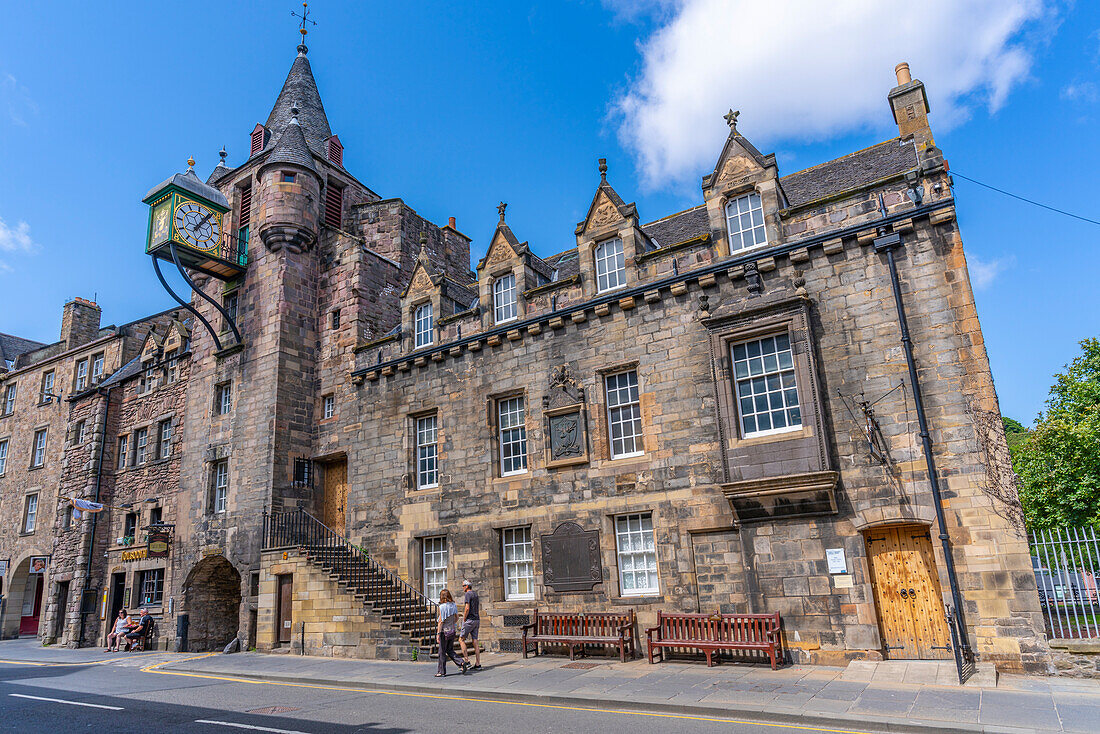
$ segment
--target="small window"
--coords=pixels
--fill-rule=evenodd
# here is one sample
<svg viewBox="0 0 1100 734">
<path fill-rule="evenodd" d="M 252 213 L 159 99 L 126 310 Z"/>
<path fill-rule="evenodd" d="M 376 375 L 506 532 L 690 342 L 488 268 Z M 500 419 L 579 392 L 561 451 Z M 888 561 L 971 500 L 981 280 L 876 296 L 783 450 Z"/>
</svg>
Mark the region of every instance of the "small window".
<svg viewBox="0 0 1100 734">
<path fill-rule="evenodd" d="M 238 313 L 238 304 L 239 302 L 238 291 L 235 290 L 226 294 L 223 298 L 223 307 L 228 317 L 223 327 L 223 331 L 228 331 L 230 328 L 230 321 L 236 325 Z"/>
<path fill-rule="evenodd" d="M 437 415 L 431 415 L 417 418 L 415 422 L 416 438 L 417 478 L 417 489 L 424 489 L 438 486 L 438 470 Z"/>
<path fill-rule="evenodd" d="M 296 172 L 282 172 L 281 177 L 281 181 L 284 183 L 294 183 L 296 179 Z"/>
<path fill-rule="evenodd" d="M 8 439 L 0 441 L 0 476 L 4 475 L 6 468 L 6 464 L 8 452 Z"/>
<path fill-rule="evenodd" d="M 433 537 L 423 539 L 423 587 L 425 596 L 431 601 L 438 601 L 441 592 L 446 586 L 446 576 L 448 561 L 448 553 L 446 537 Z"/>
<path fill-rule="evenodd" d="M 42 378 L 42 382 L 40 399 L 40 403 L 44 403 L 53 398 L 54 384 L 55 373 L 51 370 L 44 373 Z"/>
<path fill-rule="evenodd" d="M 95 384 L 102 380 L 104 375 L 104 354 L 102 353 L 93 355 L 92 360 L 91 376 L 92 384 Z"/>
<path fill-rule="evenodd" d="M 415 348 L 428 346 L 434 343 L 434 326 L 433 305 L 429 302 L 421 305 L 416 308 L 414 316 L 415 328 Z"/>
<path fill-rule="evenodd" d="M 730 200 L 726 206 L 726 214 L 728 233 L 731 252 L 737 252 L 761 245 L 767 244 L 766 230 L 764 224 L 761 199 L 756 192 Z"/>
<path fill-rule="evenodd" d="M 25 502 L 22 529 L 22 533 L 31 533 L 35 532 L 38 504 L 38 494 L 35 493 L 26 495 Z"/>
<path fill-rule="evenodd" d="M 215 388 L 215 401 L 214 410 L 215 414 L 220 415 L 229 414 L 232 410 L 232 390 L 230 382 L 218 384 Z"/>
<path fill-rule="evenodd" d="M 308 459 L 304 458 L 295 458 L 293 468 L 293 485 L 299 487 L 311 487 L 313 482 L 312 462 Z"/>
<path fill-rule="evenodd" d="M 335 399 L 333 394 L 323 396 L 322 401 L 322 419 L 329 419 L 334 417 L 335 413 Z"/>
<path fill-rule="evenodd" d="M 501 475 L 505 476 L 523 473 L 527 470 L 527 443 L 525 421 L 525 406 L 523 396 L 499 400 L 498 405 L 498 424 L 500 451 Z"/>
<path fill-rule="evenodd" d="M 802 425 L 797 384 L 789 335 L 785 333 L 733 345 L 732 350 L 736 396 L 743 438 L 781 433 L 800 429 Z"/>
<path fill-rule="evenodd" d="M 165 384 L 169 385 L 175 383 L 179 377 L 179 359 L 176 350 L 173 350 L 166 355 L 165 366 Z"/>
<path fill-rule="evenodd" d="M 612 459 L 641 455 L 643 453 L 641 417 L 637 371 L 632 370 L 607 376 L 605 382 L 608 411 L 609 441 Z"/>
<path fill-rule="evenodd" d="M 169 457 L 171 453 L 172 425 L 171 419 L 166 419 L 159 424 L 158 451 L 158 455 L 161 460 Z"/>
<path fill-rule="evenodd" d="M 124 526 L 122 536 L 128 543 L 132 543 L 136 534 L 138 513 L 126 513 L 124 520 Z"/>
<path fill-rule="evenodd" d="M 330 314 L 331 320 L 331 328 L 335 330 L 340 328 L 341 321 L 340 316 L 340 309 L 333 309 Z"/>
<path fill-rule="evenodd" d="M 86 420 L 82 420 L 77 422 L 74 428 L 73 437 L 73 445 L 76 446 L 83 444 L 86 437 Z"/>
<path fill-rule="evenodd" d="M 161 507 L 157 506 L 151 509 L 149 521 L 150 526 L 156 526 L 162 524 L 163 511 Z"/>
<path fill-rule="evenodd" d="M 6 387 L 3 405 L 3 416 L 11 415 L 14 411 L 16 395 L 16 384 L 11 384 Z"/>
<path fill-rule="evenodd" d="M 134 462 L 135 465 L 141 465 L 145 463 L 147 458 L 148 436 L 148 428 L 138 428 L 134 434 L 134 449 L 135 453 Z"/>
<path fill-rule="evenodd" d="M 75 390 L 78 391 L 82 391 L 86 389 L 88 385 L 88 370 L 89 364 L 88 359 L 83 359 L 77 362 L 74 382 Z"/>
<path fill-rule="evenodd" d="M 118 447 L 117 466 L 120 470 L 127 466 L 128 450 L 128 435 L 121 435 L 118 440 Z"/>
<path fill-rule="evenodd" d="M 509 273 L 496 279 L 493 284 L 494 302 L 494 318 L 497 325 L 517 318 L 516 282 L 514 274 Z"/>
<path fill-rule="evenodd" d="M 46 455 L 47 433 L 47 429 L 39 429 L 34 434 L 31 467 L 34 468 L 43 467 Z"/>
<path fill-rule="evenodd" d="M 616 238 L 600 243 L 595 250 L 595 257 L 597 284 L 597 291 L 602 292 L 615 289 L 626 285 L 626 274 L 623 244 L 621 239 Z"/>
<path fill-rule="evenodd" d="M 213 489 L 212 508 L 214 513 L 225 513 L 227 510 L 227 501 L 229 477 L 228 476 L 228 461 L 224 459 L 216 462 L 213 467 Z"/>
<path fill-rule="evenodd" d="M 624 596 L 658 593 L 658 570 L 651 513 L 620 516 L 616 517 L 616 537 L 620 583 L 620 593 Z"/>
<path fill-rule="evenodd" d="M 143 370 L 139 381 L 139 393 L 150 391 L 156 388 L 159 383 L 159 370 L 157 367 L 150 365 Z"/>
<path fill-rule="evenodd" d="M 530 527 L 503 529 L 503 553 L 505 584 L 505 595 L 507 600 L 527 600 L 534 599 L 533 553 Z"/>
<path fill-rule="evenodd" d="M 138 586 L 140 590 L 140 604 L 149 606 L 158 605 L 163 603 L 164 568 L 154 568 L 140 572 L 139 577 Z"/>
</svg>

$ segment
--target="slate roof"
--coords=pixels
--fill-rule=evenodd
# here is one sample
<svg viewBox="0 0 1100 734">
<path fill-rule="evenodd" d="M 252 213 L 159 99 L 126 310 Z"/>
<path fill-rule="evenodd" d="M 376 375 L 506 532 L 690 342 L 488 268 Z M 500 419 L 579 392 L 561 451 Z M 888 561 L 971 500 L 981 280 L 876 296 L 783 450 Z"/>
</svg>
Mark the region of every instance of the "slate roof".
<svg viewBox="0 0 1100 734">
<path fill-rule="evenodd" d="M 111 385 L 120 383 L 128 378 L 139 374 L 142 370 L 141 356 L 138 355 L 125 365 L 111 375 L 100 384 L 99 387 L 106 387 Z"/>
<path fill-rule="evenodd" d="M 213 186 L 214 184 L 232 170 L 225 165 L 224 160 L 220 160 L 217 166 L 215 167 L 206 180 L 206 184 Z"/>
<path fill-rule="evenodd" d="M 835 194 L 861 187 L 886 177 L 904 172 L 918 165 L 917 155 L 912 141 L 904 141 L 900 138 L 894 138 L 856 152 L 780 178 L 780 184 L 788 200 L 788 206 L 796 206 Z"/>
<path fill-rule="evenodd" d="M 555 268 L 557 272 L 557 277 L 552 280 L 558 281 L 566 279 L 579 273 L 579 259 L 576 248 L 574 248 L 545 259 L 545 262 L 551 267 Z"/>
<path fill-rule="evenodd" d="M 304 167 L 316 173 L 313 156 L 309 149 L 302 127 L 293 119 L 286 127 L 264 165 L 284 163 L 293 164 Z"/>
<path fill-rule="evenodd" d="M 178 173 L 149 190 L 142 201 L 148 200 L 156 192 L 169 184 L 173 184 L 185 190 L 195 194 L 213 203 L 218 204 L 228 209 L 229 203 L 225 196 L 217 189 L 199 179 L 190 167 L 185 173 Z"/>
<path fill-rule="evenodd" d="M 705 205 L 701 205 L 691 209 L 687 210 L 641 226 L 641 229 L 660 247 L 665 247 L 677 244 L 710 233 L 709 217 Z"/>
<path fill-rule="evenodd" d="M 293 63 L 278 97 L 265 125 L 272 137 L 267 147 L 277 144 L 280 138 L 285 132 L 292 119 L 290 108 L 296 105 L 299 109 L 298 118 L 308 146 L 323 157 L 326 155 L 327 141 L 332 134 L 304 47 L 300 47 L 299 53 Z"/>
<path fill-rule="evenodd" d="M 15 361 L 21 355 L 41 348 L 48 345 L 31 340 L 11 335 L 0 333 L 0 366 L 5 366 L 7 361 Z"/>
</svg>

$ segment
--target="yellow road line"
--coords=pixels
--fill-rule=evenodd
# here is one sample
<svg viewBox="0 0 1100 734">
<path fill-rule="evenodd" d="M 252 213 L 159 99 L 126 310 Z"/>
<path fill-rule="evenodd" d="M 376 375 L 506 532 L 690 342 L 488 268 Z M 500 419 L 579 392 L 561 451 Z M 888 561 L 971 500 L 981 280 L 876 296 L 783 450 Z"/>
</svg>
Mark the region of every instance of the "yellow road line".
<svg viewBox="0 0 1100 734">
<path fill-rule="evenodd" d="M 142 668 L 141 672 L 230 682 L 348 692 L 450 701 L 471 702 L 594 713 L 615 714 L 730 724 L 737 724 L 836 734 L 872 734 L 868 732 L 857 730 L 828 728 L 805 725 L 761 722 L 694 715 L 596 708 L 532 702 L 509 701 L 437 694 L 366 689 L 361 688 L 262 680 L 157 669 L 166 664 L 200 659 L 219 653 L 209 653 L 185 660 L 169 660 Z"/>
<path fill-rule="evenodd" d="M 0 664 L 23 665 L 29 666 L 46 667 L 62 666 L 63 667 L 96 665 L 107 661 L 100 660 L 84 662 L 62 663 L 57 663 L 30 661 L 8 660 L 0 660 Z"/>
</svg>

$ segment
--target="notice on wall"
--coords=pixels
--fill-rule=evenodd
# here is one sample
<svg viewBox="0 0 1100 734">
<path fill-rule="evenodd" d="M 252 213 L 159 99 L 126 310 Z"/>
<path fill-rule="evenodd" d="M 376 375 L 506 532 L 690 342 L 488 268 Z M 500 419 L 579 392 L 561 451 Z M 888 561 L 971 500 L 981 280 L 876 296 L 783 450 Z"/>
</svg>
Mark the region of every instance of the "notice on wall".
<svg viewBox="0 0 1100 734">
<path fill-rule="evenodd" d="M 826 557 L 829 574 L 843 574 L 847 573 L 845 553 L 843 548 L 833 548 L 831 549 L 826 549 Z"/>
<path fill-rule="evenodd" d="M 847 574 L 841 574 L 833 576 L 834 583 L 836 588 L 853 588 L 853 579 L 851 575 Z"/>
</svg>

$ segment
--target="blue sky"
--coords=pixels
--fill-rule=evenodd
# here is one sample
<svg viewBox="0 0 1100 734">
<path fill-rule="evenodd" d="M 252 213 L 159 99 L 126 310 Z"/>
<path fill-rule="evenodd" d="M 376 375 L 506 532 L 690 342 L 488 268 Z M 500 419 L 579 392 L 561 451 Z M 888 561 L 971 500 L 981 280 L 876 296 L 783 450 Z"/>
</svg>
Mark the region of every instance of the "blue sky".
<svg viewBox="0 0 1100 734">
<path fill-rule="evenodd" d="M 730 106 L 742 110 L 739 129 L 778 158 L 783 175 L 896 135 L 884 97 L 894 83 L 893 64 L 906 59 L 929 89 L 933 132 L 954 171 L 1099 220 L 1100 11 L 1095 4 L 1028 0 L 905 3 L 851 2 L 771 4 L 725 0 L 623 0 L 517 3 L 349 3 L 313 2 L 309 54 L 333 130 L 344 142 L 346 166 L 382 196 L 399 196 L 438 224 L 454 215 L 480 257 L 496 219 L 496 202 L 506 200 L 511 228 L 542 255 L 568 248 L 598 179 L 596 159 L 608 157 L 611 183 L 648 221 L 700 203 L 699 180 L 716 157 L 726 132 L 721 116 Z M 244 160 L 251 128 L 266 117 L 295 55 L 297 2 L 191 2 L 170 4 L 19 3 L 7 5 L 0 68 L 0 331 L 49 342 L 57 338 L 62 303 L 73 296 L 98 297 L 106 323 L 121 323 L 170 306 L 143 252 L 146 212 L 140 196 L 195 157 L 204 177 L 225 144 L 231 165 Z M 959 217 L 1002 410 L 1026 423 L 1041 409 L 1054 372 L 1075 356 L 1079 339 L 1100 334 L 1100 310 L 1096 306 L 1098 228 L 956 181 Z"/>
</svg>

